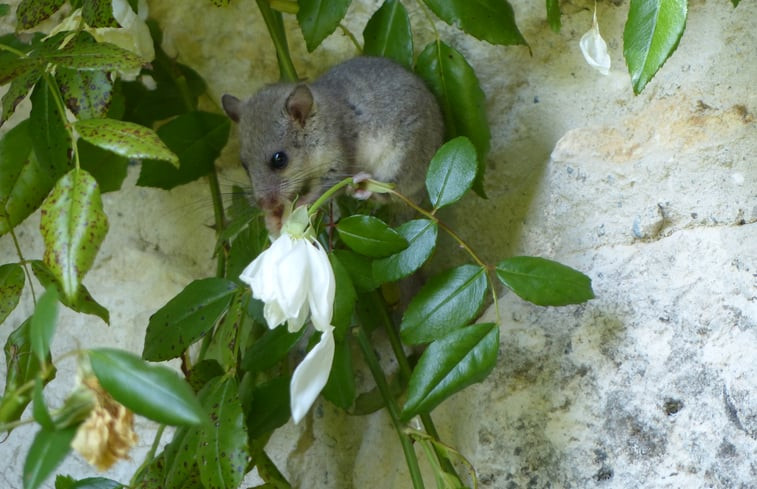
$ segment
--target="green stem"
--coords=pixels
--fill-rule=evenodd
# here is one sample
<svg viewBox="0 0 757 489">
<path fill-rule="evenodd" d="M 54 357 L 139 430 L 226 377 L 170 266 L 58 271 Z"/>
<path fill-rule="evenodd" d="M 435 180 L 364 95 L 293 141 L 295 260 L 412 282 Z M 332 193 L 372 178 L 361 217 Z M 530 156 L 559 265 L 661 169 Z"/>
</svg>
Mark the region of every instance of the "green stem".
<svg viewBox="0 0 757 489">
<path fill-rule="evenodd" d="M 28 266 L 28 263 L 24 257 L 19 243 L 17 237 L 15 233 L 15 228 L 11 227 L 9 231 L 21 264 L 24 269 L 27 276 L 28 282 L 31 292 L 34 306 L 37 304 L 36 296 L 32 280 L 32 276 Z"/>
<path fill-rule="evenodd" d="M 27 54 L 10 46 L 4 45 L 5 44 L 0 44 L 0 51 L 6 51 L 15 54 L 20 57 L 27 57 Z"/>
<path fill-rule="evenodd" d="M 223 204 L 218 177 L 215 167 L 212 170 L 208 175 L 208 182 L 210 189 L 213 206 L 216 235 L 218 240 L 222 234 L 225 227 L 225 218 Z M 221 278 L 226 276 L 226 259 L 227 247 L 224 243 L 219 249 L 217 257 L 216 270 L 216 276 Z"/>
<path fill-rule="evenodd" d="M 378 307 L 373 309 L 381 311 L 380 323 L 386 334 L 398 363 L 399 369 L 402 376 L 407 382 L 411 376 L 412 370 L 402 347 L 402 344 L 396 329 L 390 318 L 383 300 L 377 291 L 373 291 L 370 295 L 371 300 L 375 301 Z M 419 415 L 419 416 L 426 432 L 436 441 L 441 442 L 439 434 L 429 413 Z M 444 471 L 459 478 L 452 463 L 440 448 L 434 445 L 434 450 L 439 461 Z"/>
<path fill-rule="evenodd" d="M 393 425 L 400 440 L 410 474 L 414 489 L 422 489 L 424 486 L 417 459 L 412 442 L 409 437 L 404 431 L 399 415 L 399 411 L 386 379 L 376 357 L 366 333 L 363 327 L 358 327 L 358 342 L 368 366 L 372 374 L 386 406 Z"/>
<path fill-rule="evenodd" d="M 78 172 L 80 168 L 80 162 L 78 150 L 77 140 L 74 133 L 73 126 L 66 117 L 65 107 L 56 80 L 48 73 L 44 71 L 43 76 L 46 82 L 59 111 L 62 121 L 67 132 L 68 132 L 72 147 L 76 171 Z"/>
<path fill-rule="evenodd" d="M 353 183 L 353 177 L 348 177 L 334 185 L 317 199 L 310 207 L 308 211 L 308 216 L 313 216 L 319 208 L 341 189 Z"/>
<path fill-rule="evenodd" d="M 273 10 L 271 8 L 268 0 L 256 0 L 257 4 L 275 47 L 277 55 L 280 72 L 280 76 L 283 81 L 296 82 L 299 78 L 290 55 L 282 18 L 281 13 Z"/>
<path fill-rule="evenodd" d="M 344 24 L 340 23 L 338 27 L 339 27 L 343 34 L 347 36 L 354 46 L 359 54 L 363 52 L 363 48 L 357 39 L 354 35 Z"/>
<path fill-rule="evenodd" d="M 161 424 L 158 428 L 155 435 L 150 449 L 146 455 L 141 465 L 134 473 L 131 480 L 130 479 L 129 487 L 134 487 L 137 481 L 137 479 L 141 474 L 153 461 L 161 440 L 162 436 L 165 426 Z"/>
</svg>

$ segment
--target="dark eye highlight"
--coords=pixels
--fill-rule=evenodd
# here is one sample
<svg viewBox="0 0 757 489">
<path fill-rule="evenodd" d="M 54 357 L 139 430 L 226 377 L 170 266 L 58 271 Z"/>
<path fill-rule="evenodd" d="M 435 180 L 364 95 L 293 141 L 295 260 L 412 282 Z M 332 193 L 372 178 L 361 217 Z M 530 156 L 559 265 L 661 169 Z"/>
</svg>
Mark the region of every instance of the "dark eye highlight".
<svg viewBox="0 0 757 489">
<path fill-rule="evenodd" d="M 288 157 L 286 153 L 282 151 L 276 151 L 272 156 L 269 162 L 270 168 L 274 170 L 280 170 L 286 167 L 288 163 Z"/>
</svg>

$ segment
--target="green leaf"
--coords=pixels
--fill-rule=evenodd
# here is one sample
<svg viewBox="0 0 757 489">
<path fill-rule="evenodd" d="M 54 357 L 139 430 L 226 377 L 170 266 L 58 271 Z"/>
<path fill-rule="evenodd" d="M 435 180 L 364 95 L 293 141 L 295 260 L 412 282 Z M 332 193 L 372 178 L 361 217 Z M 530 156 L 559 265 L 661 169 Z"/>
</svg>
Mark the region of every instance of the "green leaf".
<svg viewBox="0 0 757 489">
<path fill-rule="evenodd" d="M 332 366 L 328 380 L 322 392 L 326 399 L 337 406 L 345 410 L 349 409 L 355 401 L 356 397 L 355 373 L 352 364 L 352 357 L 349 343 L 346 339 L 341 341 L 337 340 L 335 343 L 335 351 Z"/>
<path fill-rule="evenodd" d="M 501 282 L 526 301 L 543 306 L 558 306 L 581 303 L 594 298 L 594 294 L 591 287 L 591 279 L 579 271 L 557 262 L 537 257 L 520 256 L 507 259 L 499 263 L 496 268 L 496 273 Z"/>
<path fill-rule="evenodd" d="M 101 118 L 107 115 L 110 104 L 113 86 L 107 73 L 103 71 L 82 71 L 60 67 L 56 71 L 56 80 L 65 104 L 79 119 Z"/>
<path fill-rule="evenodd" d="M 350 250 L 342 249 L 333 250 L 333 253 L 344 266 L 350 275 L 351 281 L 357 291 L 366 292 L 376 289 L 380 284 L 374 279 L 372 266 L 373 260 L 365 256 L 356 253 Z"/>
<path fill-rule="evenodd" d="M 162 488 L 171 489 L 200 489 L 204 487 L 199 483 L 199 470 L 196 459 L 197 448 L 200 442 L 200 429 L 194 427 L 180 427 L 176 429 L 173 439 L 166 447 L 164 452 L 165 460 L 163 464 L 162 477 L 156 485 L 146 487 L 152 489 L 158 489 Z M 191 480 L 196 480 L 199 485 L 193 486 Z"/>
<path fill-rule="evenodd" d="M 26 119 L 11 129 L 0 140 L 0 236 L 6 233 L 21 222 L 38 208 L 54 185 L 54 181 L 51 176 L 38 165 L 32 147 L 32 140 L 29 130 L 30 120 Z"/>
<path fill-rule="evenodd" d="M 677 47 L 685 27 L 687 15 L 687 0 L 631 0 L 628 16 L 624 31 L 624 54 L 631 76 L 634 93 L 639 94 Z"/>
<path fill-rule="evenodd" d="M 249 297 L 249 293 L 243 289 L 237 289 L 223 317 L 212 335 L 212 338 L 203 357 L 204 359 L 217 361 L 224 371 L 229 371 L 236 367 L 237 363 L 237 356 L 239 349 L 239 338 L 247 318 L 246 313 L 246 301 Z"/>
<path fill-rule="evenodd" d="M 396 230 L 409 242 L 409 247 L 398 253 L 385 258 L 374 260 L 372 270 L 373 278 L 380 283 L 393 282 L 409 275 L 421 267 L 428 259 L 435 249 L 438 232 L 438 225 L 430 220 L 421 219 L 406 222 Z"/>
<path fill-rule="evenodd" d="M 242 361 L 241 365 L 244 370 L 251 373 L 260 372 L 272 367 L 279 362 L 302 337 L 306 329 L 304 328 L 297 332 L 290 333 L 287 328 L 279 327 L 267 331 L 254 342 L 246 352 Z"/>
<path fill-rule="evenodd" d="M 333 33 L 345 15 L 352 0 L 299 0 L 299 9 L 297 13 L 297 18 L 306 43 L 307 51 L 311 52 L 317 48 L 326 37 Z"/>
<path fill-rule="evenodd" d="M 482 305 L 487 287 L 486 269 L 473 265 L 462 265 L 431 278 L 411 301 L 401 323 L 401 337 L 406 344 L 418 344 L 436 340 L 463 326 L 476 316 Z"/>
<path fill-rule="evenodd" d="M 472 325 L 453 332 L 446 336 L 431 343 L 421 356 L 410 378 L 408 389 L 408 397 L 400 416 L 404 421 L 420 413 L 427 413 L 453 394 L 474 383 L 484 380 L 495 366 L 499 344 L 499 327 L 493 323 Z"/>
<path fill-rule="evenodd" d="M 143 161 L 140 176 L 136 185 L 169 189 L 190 182 L 206 175 L 213 171 L 215 161 L 226 144 L 230 130 L 230 122 L 228 118 L 219 114 L 197 111 L 181 115 L 170 121 L 158 129 L 158 134 L 168 147 L 178 156 L 180 163 L 178 170 L 164 163 L 151 161 Z"/>
<path fill-rule="evenodd" d="M 139 70 L 143 63 L 142 59 L 132 52 L 106 42 L 92 42 L 92 38 L 87 34 L 81 34 L 62 48 L 41 50 L 32 55 L 44 62 L 49 62 L 60 66 L 77 70 L 94 70 L 106 72 L 116 71 L 131 72 Z"/>
<path fill-rule="evenodd" d="M 412 68 L 413 56 L 413 44 L 412 33 L 409 19 L 406 9 L 399 0 L 385 0 L 381 7 L 376 11 L 366 25 L 363 32 L 364 42 L 363 54 L 390 58 L 408 68 Z"/>
<path fill-rule="evenodd" d="M 561 27 L 561 15 L 559 3 L 559 0 L 546 0 L 547 19 L 551 28 L 554 32 L 559 32 Z"/>
<path fill-rule="evenodd" d="M 260 214 L 257 210 L 242 231 L 237 233 L 231 244 L 228 254 L 226 275 L 231 278 L 237 283 L 246 287 L 238 277 L 242 272 L 263 250 L 270 242 L 267 229 L 266 229 Z M 233 220 L 225 230 L 234 231 L 231 227 L 235 224 Z M 218 248 L 215 253 L 223 253 L 222 249 Z M 219 246 L 223 238 L 219 236 Z"/>
<path fill-rule="evenodd" d="M 204 424 L 201 428 L 201 440 L 196 453 L 200 474 L 200 478 L 205 487 L 231 489 L 238 487 L 247 471 L 246 467 L 249 454 L 247 446 L 247 436 L 242 407 L 238 394 L 237 381 L 232 377 L 213 379 L 200 394 L 204 408 L 210 415 L 211 423 Z"/>
<path fill-rule="evenodd" d="M 18 304 L 22 293 L 25 282 L 25 276 L 22 266 L 18 264 L 5 264 L 0 266 L 0 325 L 15 308 Z"/>
<path fill-rule="evenodd" d="M 72 302 L 77 298 L 82 279 L 91 267 L 108 228 L 107 218 L 102 207 L 102 203 L 96 181 L 84 170 L 73 170 L 58 181 L 51 193 L 42 205 L 42 215 L 40 221 L 40 228 L 45 244 L 43 260 L 61 286 L 64 298 Z"/>
<path fill-rule="evenodd" d="M 373 216 L 361 215 L 354 215 L 340 220 L 337 226 L 338 235 L 346 245 L 356 252 L 371 257 L 384 257 L 400 251 L 408 247 L 407 240 L 381 220 Z"/>
<path fill-rule="evenodd" d="M 351 323 L 357 295 L 351 279 L 349 273 L 335 254 L 331 253 L 329 258 L 335 277 L 335 297 L 334 301 L 332 323 L 335 327 L 335 337 L 338 339 L 343 339 Z"/>
<path fill-rule="evenodd" d="M 58 295 L 55 288 L 48 288 L 39 299 L 36 305 L 34 313 L 31 319 L 30 330 L 31 349 L 37 357 L 40 362 L 43 364 L 50 354 L 50 345 L 56 329 L 58 312 Z"/>
<path fill-rule="evenodd" d="M 426 83 L 439 101 L 444 115 L 447 139 L 466 135 L 476 148 L 478 159 L 478 168 L 473 187 L 477 194 L 484 197 L 483 178 L 485 167 L 485 159 L 489 149 L 491 135 L 486 115 L 486 100 L 474 70 L 460 53 L 442 42 L 432 42 L 423 51 L 416 62 L 416 72 Z"/>
<path fill-rule="evenodd" d="M 43 394 L 43 385 L 42 381 L 38 376 L 35 380 L 33 395 L 33 408 L 32 412 L 34 420 L 41 425 L 43 429 L 52 431 L 54 428 L 54 423 L 46 406 Z"/>
<path fill-rule="evenodd" d="M 55 431 L 41 430 L 37 433 L 29 449 L 24 463 L 23 474 L 23 489 L 37 489 L 50 476 L 71 450 L 70 445 L 76 433 L 76 427 L 63 430 Z"/>
<path fill-rule="evenodd" d="M 33 260 L 31 263 L 33 272 L 44 288 L 48 288 L 53 286 L 57 289 L 60 302 L 73 311 L 97 316 L 101 318 L 104 322 L 109 323 L 109 311 L 95 300 L 85 286 L 81 284 L 73 297 L 69 299 L 63 295 L 62 287 L 56 278 L 46 265 L 41 260 Z"/>
<path fill-rule="evenodd" d="M 256 387 L 252 393 L 251 400 L 245 407 L 246 419 L 249 437 L 253 439 L 258 438 L 285 424 L 290 418 L 290 395 L 289 390 L 290 376 L 284 375 L 274 378 Z"/>
<path fill-rule="evenodd" d="M 4 4 L 0 4 L 0 17 L 8 15 L 10 11 L 10 7 L 8 4 L 2 3 Z"/>
<path fill-rule="evenodd" d="M 125 486 L 122 484 L 113 480 L 101 477 L 88 477 L 77 481 L 73 481 L 71 485 L 68 485 L 62 488 L 58 488 L 58 479 L 56 479 L 56 489 L 120 489 Z"/>
<path fill-rule="evenodd" d="M 507 0 L 423 0 L 426 5 L 443 21 L 460 29 L 478 39 L 487 41 L 493 44 L 508 45 L 527 44 L 516 24 L 513 9 Z"/>
<path fill-rule="evenodd" d="M 65 116 L 60 110 L 51 91 L 56 89 L 42 78 L 37 84 L 31 95 L 32 108 L 30 115 L 30 124 L 29 129 L 32 139 L 33 148 L 40 166 L 50 174 L 53 179 L 57 179 L 66 173 L 71 167 L 69 155 L 71 148 L 71 140 L 64 124 Z"/>
<path fill-rule="evenodd" d="M 31 28 L 48 18 L 60 8 L 65 2 L 65 0 L 21 0 L 16 10 L 17 22 L 17 29 L 22 30 Z"/>
<path fill-rule="evenodd" d="M 2 113 L 0 113 L 0 126 L 12 116 L 17 106 L 26 96 L 42 75 L 42 69 L 37 67 L 32 68 L 20 74 L 13 79 L 8 90 L 2 98 Z"/>
<path fill-rule="evenodd" d="M 82 17 L 89 27 L 119 27 L 118 24 L 113 17 L 113 9 L 112 2 L 108 0 L 82 0 Z"/>
<path fill-rule="evenodd" d="M 133 123 L 111 119 L 90 119 L 77 121 L 74 126 L 76 130 L 83 139 L 97 146 L 128 158 L 141 159 L 150 158 L 164 160 L 176 166 L 179 160 L 175 154 L 171 152 L 152 129 Z"/>
<path fill-rule="evenodd" d="M 176 425 L 190 425 L 203 423 L 205 414 L 188 384 L 174 371 L 166 367 L 149 364 L 131 353 L 112 349 L 103 348 L 88 351 L 92 368 L 102 387 L 117 401 L 138 414 L 163 424 Z"/>
<path fill-rule="evenodd" d="M 476 150 L 468 138 L 461 136 L 453 139 L 444 144 L 436 153 L 430 163 L 426 178 L 426 186 L 433 208 L 437 209 L 453 203 L 459 200 L 471 186 L 476 176 L 477 170 L 477 157 Z"/>
<path fill-rule="evenodd" d="M 736 7 L 737 7 L 740 1 L 741 0 L 732 0 L 732 2 L 735 8 Z"/>
<path fill-rule="evenodd" d="M 100 189 L 101 194 L 118 190 L 120 190 L 123 182 L 127 175 L 128 162 L 128 158 L 107 150 L 101 148 L 90 143 L 83 139 L 78 139 L 77 144 L 80 161 L 80 167 L 91 174 L 97 182 Z"/>
<path fill-rule="evenodd" d="M 28 319 L 9 335 L 4 347 L 4 351 L 6 359 L 6 376 L 5 389 L 0 400 L 0 423 L 6 423 L 19 420 L 28 403 L 32 401 L 31 393 L 25 385 L 39 376 L 45 385 L 55 377 L 55 367 L 45 369 L 45 376 L 40 376 L 43 367 L 31 349 L 29 331 L 31 319 Z M 46 362 L 50 365 L 49 356 Z"/>
<path fill-rule="evenodd" d="M 151 361 L 161 361 L 178 357 L 199 338 L 210 331 L 226 310 L 233 295 L 238 287 L 234 282 L 219 278 L 205 278 L 191 283 L 150 318 L 146 333 L 142 357 Z"/>
</svg>

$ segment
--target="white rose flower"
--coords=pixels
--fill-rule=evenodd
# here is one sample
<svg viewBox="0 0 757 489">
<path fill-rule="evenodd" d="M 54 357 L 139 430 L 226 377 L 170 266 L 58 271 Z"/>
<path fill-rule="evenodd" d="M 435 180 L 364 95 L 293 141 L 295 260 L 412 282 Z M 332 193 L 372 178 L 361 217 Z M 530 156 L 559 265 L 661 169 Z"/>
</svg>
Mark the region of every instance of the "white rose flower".
<svg viewBox="0 0 757 489">
<path fill-rule="evenodd" d="M 286 322 L 290 332 L 299 331 L 309 316 L 315 328 L 322 333 L 320 341 L 297 367 L 293 375 L 290 386 L 292 416 L 296 424 L 305 415 L 327 382 L 332 364 L 335 347 L 331 322 L 335 292 L 335 277 L 326 252 L 312 235 L 306 206 L 300 206 L 283 223 L 281 235 L 242 272 L 240 279 L 251 286 L 253 297 L 264 302 L 264 316 L 269 328 L 273 329 Z"/>
<path fill-rule="evenodd" d="M 600 34 L 596 14 L 596 4 L 595 7 L 592 28 L 581 37 L 580 44 L 581 50 L 588 64 L 604 75 L 608 75 L 611 67 L 611 60 L 608 52 L 606 43 Z"/>
</svg>

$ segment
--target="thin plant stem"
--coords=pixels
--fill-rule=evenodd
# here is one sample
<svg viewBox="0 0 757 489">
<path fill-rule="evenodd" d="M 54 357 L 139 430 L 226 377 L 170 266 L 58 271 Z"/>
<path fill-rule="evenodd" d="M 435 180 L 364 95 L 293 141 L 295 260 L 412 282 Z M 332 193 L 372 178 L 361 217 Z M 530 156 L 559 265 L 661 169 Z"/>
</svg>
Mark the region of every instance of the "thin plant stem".
<svg viewBox="0 0 757 489">
<path fill-rule="evenodd" d="M 339 182 L 333 186 L 323 194 L 309 207 L 308 212 L 308 216 L 313 216 L 321 206 L 325 203 L 335 194 L 340 190 L 345 187 L 353 183 L 353 177 L 348 177 Z"/>
<path fill-rule="evenodd" d="M 225 227 L 225 218 L 223 204 L 218 177 L 215 166 L 207 176 L 213 205 L 216 235 L 217 239 L 219 239 Z M 226 246 L 220 246 L 217 256 L 216 263 L 216 277 L 223 278 L 226 274 Z"/>
<path fill-rule="evenodd" d="M 399 417 L 399 411 L 394 398 L 391 393 L 388 383 L 381 368 L 365 331 L 363 327 L 358 327 L 357 332 L 358 343 L 362 351 L 367 364 L 373 376 L 398 436 L 404 453 L 414 489 L 423 489 L 424 485 L 418 462 L 411 439 L 405 432 Z"/>
<path fill-rule="evenodd" d="M 298 80 L 298 76 L 290 55 L 282 18 L 281 13 L 270 8 L 269 0 L 256 0 L 257 4 L 275 47 L 282 81 L 294 82 Z"/>
<path fill-rule="evenodd" d="M 346 35 L 355 47 L 358 53 L 363 53 L 363 48 L 359 42 L 352 32 L 342 23 L 340 22 L 339 27 L 343 34 Z"/>
<path fill-rule="evenodd" d="M 29 269 L 28 263 L 25 258 L 23 254 L 21 249 L 20 244 L 15 233 L 15 227 L 10 227 L 9 231 L 21 264 L 27 276 L 28 282 L 31 292 L 34 306 L 36 306 L 37 302 L 31 273 Z"/>
<path fill-rule="evenodd" d="M 141 474 L 144 469 L 152 462 L 154 458 L 160 443 L 163 433 L 165 429 L 165 425 L 160 424 L 156 432 L 152 443 L 150 448 L 143 461 L 139 468 L 135 471 L 129 484 L 129 487 L 135 487 L 137 477 Z"/>
</svg>

